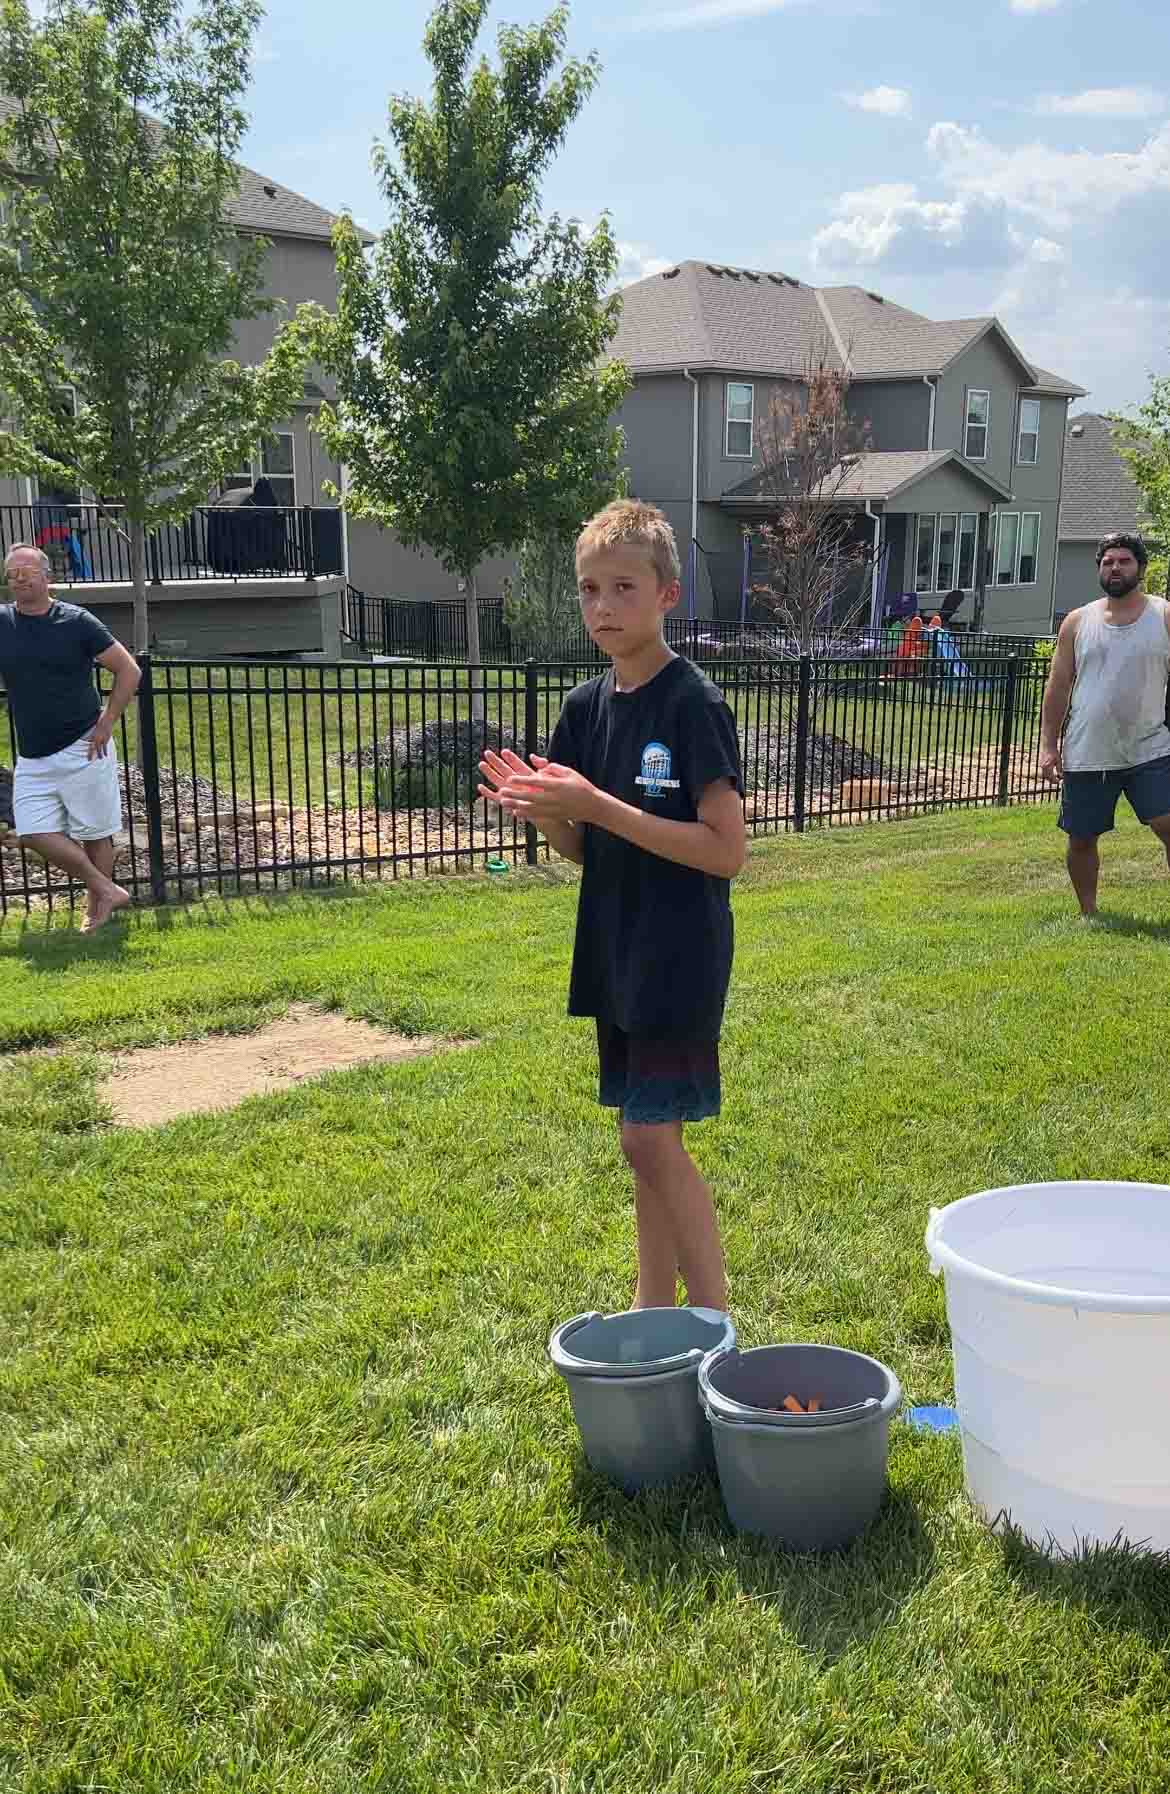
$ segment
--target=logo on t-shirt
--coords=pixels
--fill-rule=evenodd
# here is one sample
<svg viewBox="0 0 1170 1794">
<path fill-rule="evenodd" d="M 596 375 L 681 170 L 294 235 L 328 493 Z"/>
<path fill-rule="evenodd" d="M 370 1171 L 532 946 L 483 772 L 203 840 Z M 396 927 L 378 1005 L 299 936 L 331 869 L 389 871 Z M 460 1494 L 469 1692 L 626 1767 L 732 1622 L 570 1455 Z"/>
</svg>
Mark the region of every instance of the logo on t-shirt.
<svg viewBox="0 0 1170 1794">
<path fill-rule="evenodd" d="M 670 750 L 662 743 L 654 741 L 647 744 L 642 753 L 640 774 L 635 781 L 636 785 L 644 787 L 646 797 L 659 797 L 665 789 L 679 789 L 680 781 L 671 777 L 672 756 Z"/>
</svg>

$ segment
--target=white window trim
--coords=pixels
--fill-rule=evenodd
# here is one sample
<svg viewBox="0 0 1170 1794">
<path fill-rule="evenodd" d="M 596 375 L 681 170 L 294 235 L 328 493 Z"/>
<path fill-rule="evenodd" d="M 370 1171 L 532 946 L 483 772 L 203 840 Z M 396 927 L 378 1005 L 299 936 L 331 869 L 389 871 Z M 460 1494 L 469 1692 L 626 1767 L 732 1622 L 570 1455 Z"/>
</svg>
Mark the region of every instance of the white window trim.
<svg viewBox="0 0 1170 1794">
<path fill-rule="evenodd" d="M 258 445 L 256 463 L 258 470 L 258 477 L 266 477 L 270 479 L 291 479 L 293 489 L 291 506 L 286 508 L 297 509 L 297 498 L 298 486 L 296 441 L 295 430 L 274 430 L 269 434 L 274 437 L 289 437 L 291 451 L 290 456 L 292 470 L 290 474 L 266 474 L 263 466 L 264 443 Z"/>
<path fill-rule="evenodd" d="M 910 570 L 914 583 L 915 594 L 920 597 L 930 597 L 940 594 L 945 595 L 953 590 L 972 591 L 976 589 L 978 573 L 978 555 L 979 513 L 958 513 L 912 514 L 912 560 Z M 933 517 L 934 533 L 930 586 L 920 590 L 917 585 L 918 573 L 918 546 L 920 521 L 927 517 Z M 941 542 L 941 521 L 944 516 L 956 518 L 953 573 L 954 577 L 948 585 L 940 584 L 939 569 Z M 962 586 L 957 582 L 960 569 L 963 520 L 971 518 L 975 526 L 971 585 Z"/>
<path fill-rule="evenodd" d="M 937 575 L 939 524 L 938 514 L 914 514 L 913 549 L 913 557 L 910 571 L 915 595 L 919 597 L 929 597 L 934 594 Z M 921 524 L 924 519 L 930 519 L 934 525 L 929 586 L 920 588 L 918 582 L 918 567 Z"/>
<path fill-rule="evenodd" d="M 957 538 L 955 567 L 956 583 L 954 588 L 966 591 L 976 589 L 978 580 L 979 530 L 979 513 L 966 513 L 960 512 Z M 972 539 L 971 581 L 969 585 L 964 585 L 961 580 L 962 547 L 964 536 L 963 524 L 968 518 L 974 523 Z"/>
<path fill-rule="evenodd" d="M 39 475 L 28 475 L 28 502 L 30 507 L 41 503 L 41 487 Z M 55 390 L 70 394 L 74 421 L 79 416 L 79 402 L 75 385 L 70 381 L 65 383 Z M 77 505 L 92 504 L 94 497 L 93 493 L 79 483 Z"/>
<path fill-rule="evenodd" d="M 991 389 L 968 388 L 966 391 L 963 453 L 966 460 L 973 462 L 984 462 L 988 459 L 990 450 L 991 406 Z M 978 456 L 969 453 L 968 445 L 971 428 L 983 428 L 985 438 L 984 453 Z M 972 423 L 970 414 L 971 400 L 977 396 L 983 396 L 986 400 L 986 423 Z"/>
<path fill-rule="evenodd" d="M 1040 511 L 1001 512 L 996 513 L 992 559 L 992 577 L 989 583 L 992 589 L 1001 590 L 1020 588 L 1027 589 L 1038 584 L 1041 554 L 1043 515 Z M 1000 582 L 998 578 L 1000 534 L 1004 518 L 1014 518 L 1016 523 L 1016 538 L 1011 581 Z M 1036 518 L 1036 539 L 1034 551 L 1035 568 L 1032 579 L 1024 582 L 1020 577 L 1020 565 L 1022 557 L 1023 529 L 1025 519 Z"/>
<path fill-rule="evenodd" d="M 275 430 L 269 433 L 275 437 L 288 436 L 292 446 L 292 471 L 291 475 L 266 474 L 263 463 L 263 443 L 256 444 L 247 460 L 247 465 L 230 470 L 220 482 L 220 495 L 231 489 L 225 483 L 227 478 L 241 476 L 247 471 L 250 483 L 254 485 L 259 478 L 264 477 L 272 479 L 291 479 L 293 484 L 293 501 L 291 506 L 282 508 L 297 508 L 298 476 L 296 437 L 294 430 Z"/>
<path fill-rule="evenodd" d="M 725 381 L 725 408 L 724 458 L 728 459 L 743 460 L 752 460 L 754 451 L 754 381 Z M 751 393 L 751 416 L 747 419 L 731 419 L 729 393 L 733 386 L 744 388 Z M 749 429 L 749 447 L 746 453 L 731 451 L 729 444 L 729 431 L 733 422 L 741 425 L 746 422 Z"/>
<path fill-rule="evenodd" d="M 1016 465 L 1032 467 L 1039 465 L 1039 456 L 1041 429 L 1041 408 L 1040 401 L 1021 397 L 1018 404 L 1016 438 Z M 1035 406 L 1036 426 L 1034 431 L 1025 432 L 1023 428 L 1023 410 L 1025 405 Z M 1035 454 L 1029 459 L 1025 459 L 1022 453 L 1022 444 L 1025 434 L 1035 439 Z"/>
</svg>

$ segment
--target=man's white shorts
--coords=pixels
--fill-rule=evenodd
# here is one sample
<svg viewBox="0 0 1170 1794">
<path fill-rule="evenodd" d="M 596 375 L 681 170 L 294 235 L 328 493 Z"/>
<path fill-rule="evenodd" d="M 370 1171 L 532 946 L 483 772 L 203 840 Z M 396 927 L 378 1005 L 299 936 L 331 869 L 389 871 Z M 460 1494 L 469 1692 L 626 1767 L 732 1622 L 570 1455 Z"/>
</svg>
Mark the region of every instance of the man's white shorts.
<svg viewBox="0 0 1170 1794">
<path fill-rule="evenodd" d="M 103 756 L 88 757 L 89 738 L 84 736 L 59 752 L 42 758 L 17 757 L 14 776 L 15 833 L 21 836 L 62 832 L 75 841 L 98 841 L 118 833 L 122 825 L 121 800 L 117 758 L 112 740 Z"/>
</svg>

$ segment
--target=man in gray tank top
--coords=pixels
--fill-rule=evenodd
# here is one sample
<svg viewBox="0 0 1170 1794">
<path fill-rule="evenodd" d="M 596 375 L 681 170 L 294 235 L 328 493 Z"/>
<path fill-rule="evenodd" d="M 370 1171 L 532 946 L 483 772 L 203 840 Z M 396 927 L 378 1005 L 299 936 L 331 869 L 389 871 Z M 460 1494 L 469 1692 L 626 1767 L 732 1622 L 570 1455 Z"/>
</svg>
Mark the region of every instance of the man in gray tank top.
<svg viewBox="0 0 1170 1794">
<path fill-rule="evenodd" d="M 1069 613 L 1061 627 L 1043 700 L 1040 766 L 1045 777 L 1063 781 L 1059 826 L 1068 834 L 1067 868 L 1084 917 L 1095 914 L 1099 871 L 1098 838 L 1113 828 L 1118 798 L 1124 793 L 1139 820 L 1160 838 L 1170 864 L 1170 731 L 1166 723 L 1167 680 L 1170 673 L 1170 604 L 1143 591 L 1148 552 L 1140 535 L 1119 531 L 1102 539 L 1096 557 L 1104 597 Z"/>
</svg>

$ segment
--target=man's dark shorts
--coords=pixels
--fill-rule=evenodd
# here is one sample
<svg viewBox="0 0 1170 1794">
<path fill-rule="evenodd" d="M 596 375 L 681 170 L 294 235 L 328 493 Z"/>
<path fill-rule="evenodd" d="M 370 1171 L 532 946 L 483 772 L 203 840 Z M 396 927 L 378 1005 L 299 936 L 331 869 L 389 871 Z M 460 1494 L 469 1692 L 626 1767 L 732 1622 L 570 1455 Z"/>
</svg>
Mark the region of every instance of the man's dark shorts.
<svg viewBox="0 0 1170 1794">
<path fill-rule="evenodd" d="M 1170 756 L 1165 756 L 1137 767 L 1112 771 L 1064 772 L 1061 803 L 1058 826 L 1071 836 L 1082 838 L 1094 837 L 1113 830 L 1118 799 L 1124 793 L 1138 820 L 1144 824 L 1170 813 Z"/>
<path fill-rule="evenodd" d="M 721 1095 L 718 1039 L 654 1039 L 629 1035 L 611 1023 L 597 1020 L 600 1073 L 600 1104 L 619 1109 L 624 1122 L 646 1125 L 698 1121 L 719 1115 Z"/>
</svg>

